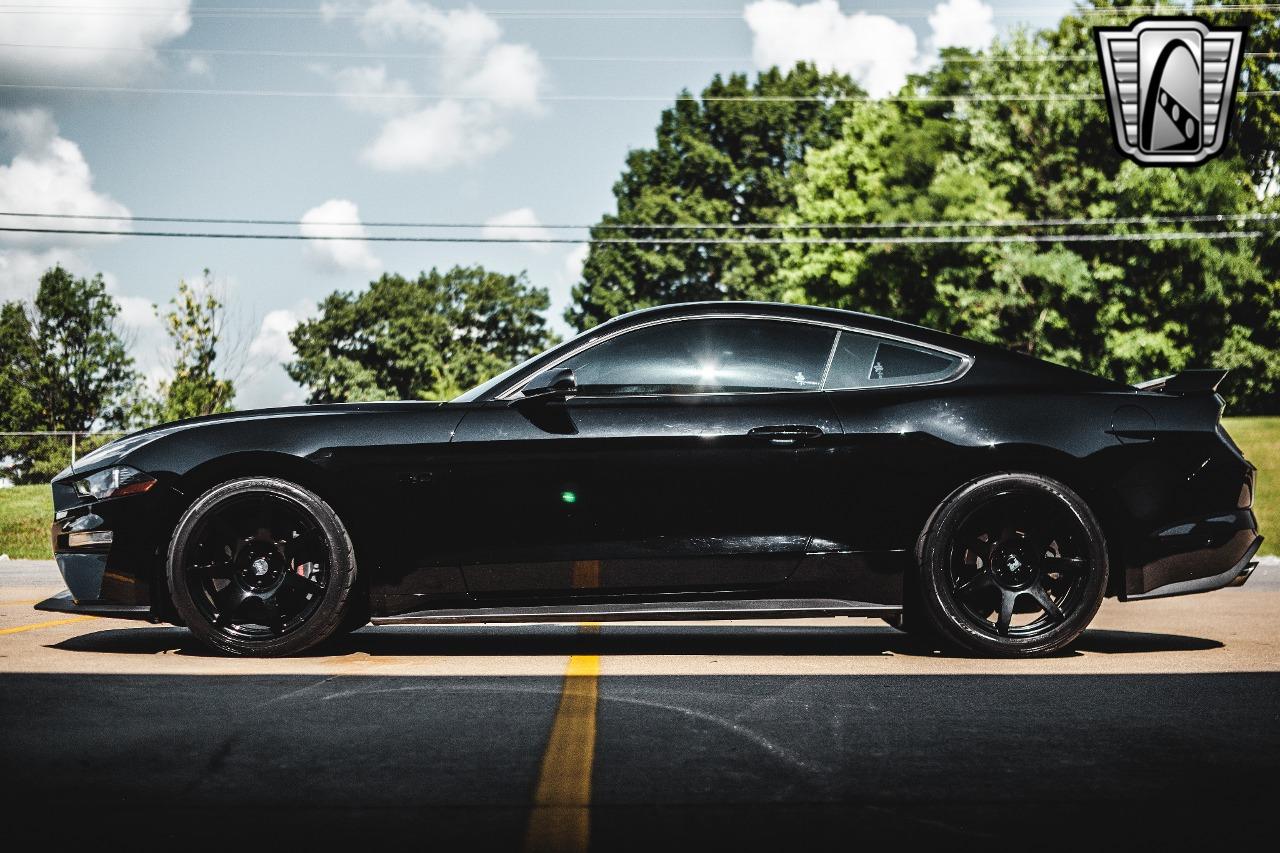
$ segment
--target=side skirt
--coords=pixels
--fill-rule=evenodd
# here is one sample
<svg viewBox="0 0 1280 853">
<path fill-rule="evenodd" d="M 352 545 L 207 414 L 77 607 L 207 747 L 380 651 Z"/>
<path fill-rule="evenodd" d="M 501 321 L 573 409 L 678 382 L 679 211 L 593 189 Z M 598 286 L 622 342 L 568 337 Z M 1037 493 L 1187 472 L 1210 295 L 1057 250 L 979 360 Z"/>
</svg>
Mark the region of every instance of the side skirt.
<svg viewBox="0 0 1280 853">
<path fill-rule="evenodd" d="M 374 625 L 462 624 L 603 621 L 681 621 L 780 618 L 805 618 L 838 616 L 882 618 L 899 614 L 901 606 L 821 598 L 643 602 L 463 608 L 420 611 L 371 619 Z"/>
</svg>

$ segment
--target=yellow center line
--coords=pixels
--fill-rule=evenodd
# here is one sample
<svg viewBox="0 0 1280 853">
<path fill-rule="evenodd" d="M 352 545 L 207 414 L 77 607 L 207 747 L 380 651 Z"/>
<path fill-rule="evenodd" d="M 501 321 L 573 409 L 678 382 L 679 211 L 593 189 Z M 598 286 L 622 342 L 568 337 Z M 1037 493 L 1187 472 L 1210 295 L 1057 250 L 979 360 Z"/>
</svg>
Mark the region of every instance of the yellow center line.
<svg viewBox="0 0 1280 853">
<path fill-rule="evenodd" d="M 22 600 L 0 600 L 0 606 L 10 606 L 33 605 L 39 603 L 40 599 L 24 599 Z"/>
<path fill-rule="evenodd" d="M 86 615 L 81 615 L 68 618 L 47 621 L 26 625 L 9 628 L 0 629 L 0 635 L 7 635 L 19 633 L 27 631 L 62 625 L 93 619 L 98 617 Z"/>
<path fill-rule="evenodd" d="M 572 655 L 566 669 L 561 696 L 542 761 L 523 849 L 529 853 L 542 853 L 546 851 L 586 851 L 589 845 L 590 829 L 590 798 L 596 736 L 596 717 L 600 660 L 598 654 Z M 599 624 L 583 622 L 579 631 L 584 634 L 598 634 Z"/>
</svg>

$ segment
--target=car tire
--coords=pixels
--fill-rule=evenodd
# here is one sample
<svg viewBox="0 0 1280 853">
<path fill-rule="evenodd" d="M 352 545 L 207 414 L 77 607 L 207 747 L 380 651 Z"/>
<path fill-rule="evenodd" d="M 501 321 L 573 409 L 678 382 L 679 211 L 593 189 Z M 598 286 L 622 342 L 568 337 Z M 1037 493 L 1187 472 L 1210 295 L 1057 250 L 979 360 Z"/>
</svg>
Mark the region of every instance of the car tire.
<svg viewBox="0 0 1280 853">
<path fill-rule="evenodd" d="M 1040 474 L 1007 472 L 980 478 L 956 490 L 934 511 L 918 543 L 917 603 L 933 634 L 950 647 L 961 652 L 996 657 L 1033 657 L 1056 653 L 1077 638 L 1094 618 L 1106 592 L 1109 567 L 1105 540 L 1101 527 L 1086 503 L 1066 485 Z"/>
<path fill-rule="evenodd" d="M 295 655 L 313 648 L 354 622 L 352 594 L 357 574 L 353 545 L 338 515 L 322 498 L 298 484 L 276 477 L 244 477 L 225 482 L 204 492 L 184 512 L 170 540 L 166 564 L 167 583 L 176 610 L 196 638 L 213 649 L 230 655 L 264 657 Z"/>
</svg>

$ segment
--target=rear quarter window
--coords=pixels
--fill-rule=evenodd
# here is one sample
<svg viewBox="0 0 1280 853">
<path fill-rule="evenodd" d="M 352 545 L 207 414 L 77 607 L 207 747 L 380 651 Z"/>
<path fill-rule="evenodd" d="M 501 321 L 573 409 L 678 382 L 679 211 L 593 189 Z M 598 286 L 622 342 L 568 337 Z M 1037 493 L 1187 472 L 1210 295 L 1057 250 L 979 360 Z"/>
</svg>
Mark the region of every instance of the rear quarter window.
<svg viewBox="0 0 1280 853">
<path fill-rule="evenodd" d="M 838 339 L 824 388 L 829 390 L 854 389 L 929 383 L 948 379 L 959 371 L 962 361 L 958 356 L 903 342 L 889 340 L 866 334 L 843 331 Z"/>
</svg>

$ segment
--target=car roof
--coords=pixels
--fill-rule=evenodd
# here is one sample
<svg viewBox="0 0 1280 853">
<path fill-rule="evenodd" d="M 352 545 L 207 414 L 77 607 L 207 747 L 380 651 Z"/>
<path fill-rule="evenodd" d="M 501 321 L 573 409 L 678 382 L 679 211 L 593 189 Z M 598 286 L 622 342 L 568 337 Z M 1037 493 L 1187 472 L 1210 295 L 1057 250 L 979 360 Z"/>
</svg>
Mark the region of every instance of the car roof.
<svg viewBox="0 0 1280 853">
<path fill-rule="evenodd" d="M 664 319 L 714 315 L 763 317 L 835 324 L 874 333 L 879 332 L 975 357 L 980 368 L 970 380 L 985 379 L 993 384 L 1023 381 L 1099 389 L 1120 389 L 1130 387 L 1121 383 L 994 345 L 894 319 L 856 311 L 820 306 L 760 301 L 700 301 L 672 304 L 641 309 L 610 319 L 596 328 L 614 330 Z"/>
<path fill-rule="evenodd" d="M 827 323 L 856 328 L 871 332 L 880 332 L 967 354 L 1006 354 L 1005 350 L 933 329 L 881 316 L 856 311 L 819 306 L 760 301 L 699 301 L 673 304 L 641 309 L 615 317 L 598 327 L 613 330 L 663 319 L 712 315 L 765 317 Z"/>
</svg>

